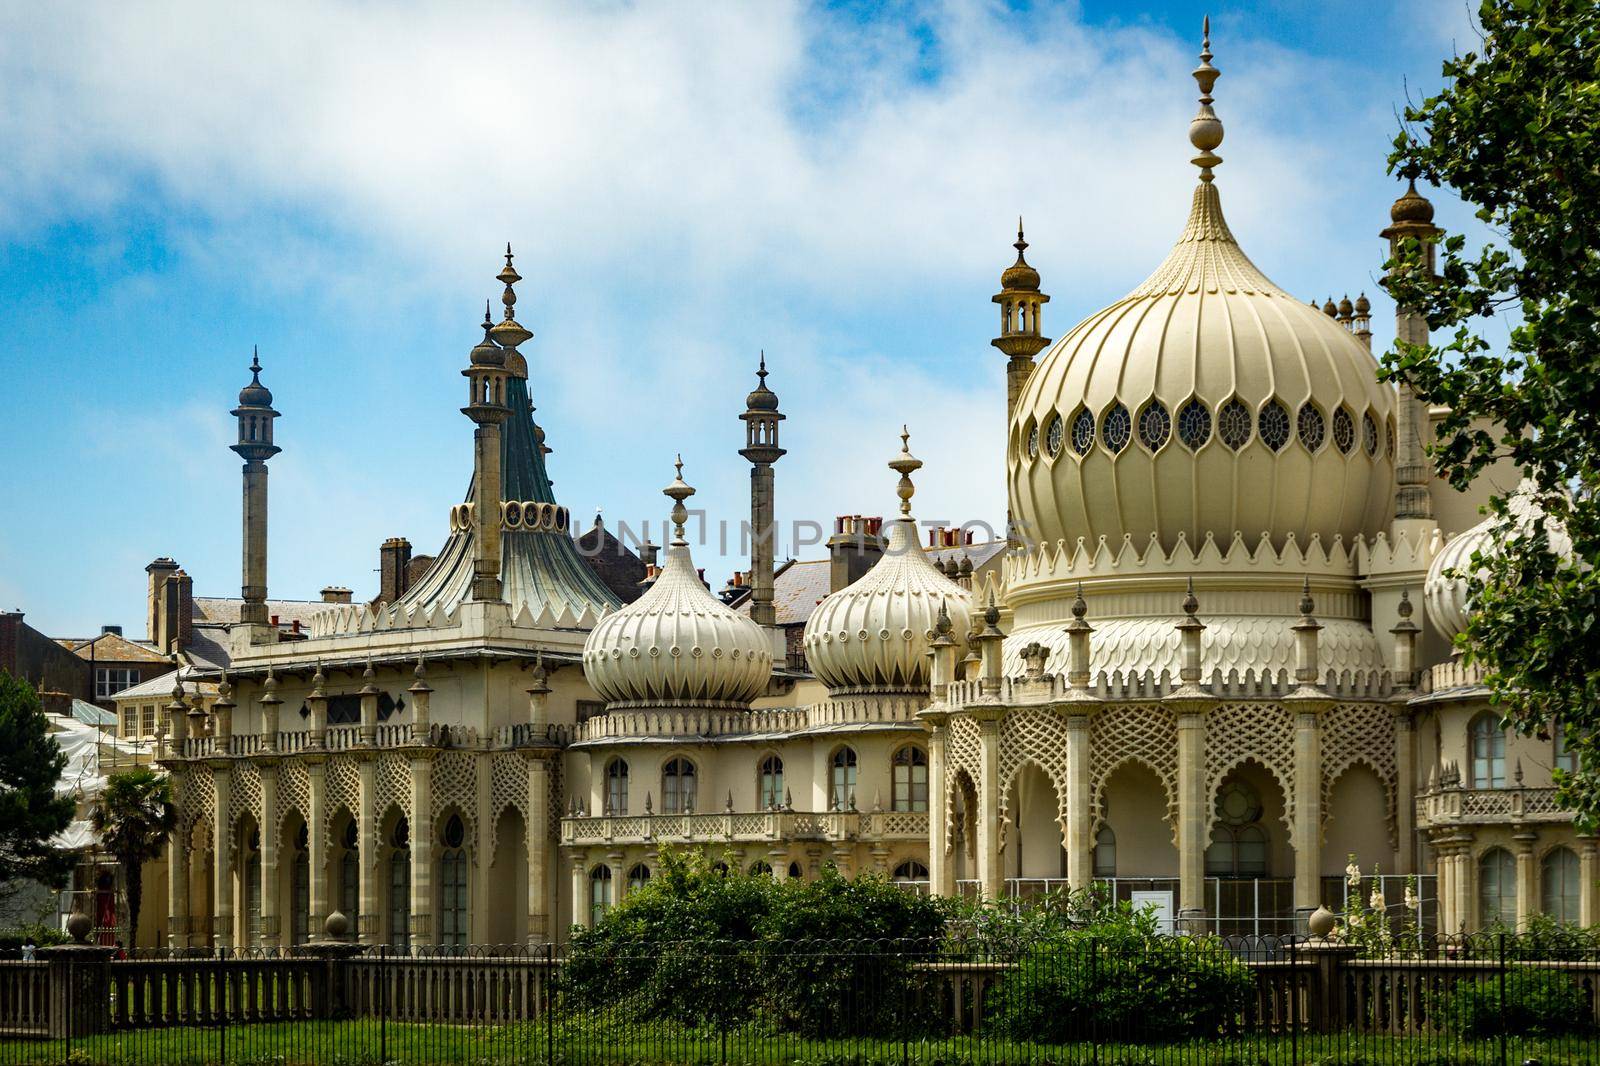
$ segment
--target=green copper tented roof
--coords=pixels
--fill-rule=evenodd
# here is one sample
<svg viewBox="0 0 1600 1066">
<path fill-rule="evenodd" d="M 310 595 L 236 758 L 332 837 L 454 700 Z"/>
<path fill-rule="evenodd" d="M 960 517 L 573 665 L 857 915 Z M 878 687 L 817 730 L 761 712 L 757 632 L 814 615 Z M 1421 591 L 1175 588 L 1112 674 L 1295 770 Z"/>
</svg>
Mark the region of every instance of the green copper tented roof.
<svg viewBox="0 0 1600 1066">
<path fill-rule="evenodd" d="M 516 617 L 525 606 L 536 624 L 586 627 L 621 604 L 580 555 L 569 532 L 508 530 L 502 532 L 502 595 Z M 514 376 L 507 383 L 507 402 L 512 414 L 502 425 L 502 500 L 556 504 L 542 453 L 537 443 L 527 382 Z M 415 607 L 430 611 L 439 606 L 449 613 L 469 596 L 475 535 L 469 530 L 453 531 L 428 571 L 397 602 L 405 611 Z M 476 484 L 468 484 L 467 501 L 473 498 Z"/>
</svg>

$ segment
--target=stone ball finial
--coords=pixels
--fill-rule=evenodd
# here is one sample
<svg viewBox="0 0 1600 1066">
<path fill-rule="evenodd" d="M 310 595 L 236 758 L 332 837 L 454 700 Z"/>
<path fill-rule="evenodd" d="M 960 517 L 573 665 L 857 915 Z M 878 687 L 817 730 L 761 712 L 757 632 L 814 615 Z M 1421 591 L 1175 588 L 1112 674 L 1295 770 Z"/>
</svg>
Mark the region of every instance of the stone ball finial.
<svg viewBox="0 0 1600 1066">
<path fill-rule="evenodd" d="M 66 931 L 77 944 L 86 944 L 93 928 L 93 923 L 89 915 L 81 911 L 75 911 L 66 920 Z"/>
<path fill-rule="evenodd" d="M 1327 940 L 1334 929 L 1336 924 L 1336 916 L 1324 906 L 1320 906 L 1308 916 L 1307 927 L 1311 935 L 1321 940 Z"/>
<path fill-rule="evenodd" d="M 335 910 L 329 913 L 324 923 L 324 933 L 330 939 L 338 940 L 343 939 L 348 935 L 350 924 L 349 920 L 341 911 Z"/>
</svg>

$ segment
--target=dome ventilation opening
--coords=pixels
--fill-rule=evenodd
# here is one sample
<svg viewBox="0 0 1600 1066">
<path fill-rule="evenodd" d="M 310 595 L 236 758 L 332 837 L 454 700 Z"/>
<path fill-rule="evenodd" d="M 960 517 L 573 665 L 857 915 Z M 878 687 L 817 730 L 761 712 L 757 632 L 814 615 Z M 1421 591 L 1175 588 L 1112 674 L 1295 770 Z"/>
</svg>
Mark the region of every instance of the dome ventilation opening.
<svg viewBox="0 0 1600 1066">
<path fill-rule="evenodd" d="M 1312 403 L 1308 402 L 1300 408 L 1297 417 L 1297 435 L 1302 446 L 1314 453 L 1320 449 L 1324 443 L 1326 432 L 1325 422 L 1321 412 Z"/>
<path fill-rule="evenodd" d="M 1073 421 L 1072 434 L 1072 442 L 1074 451 L 1080 455 L 1086 455 L 1093 443 L 1094 435 L 1094 417 L 1086 408 L 1079 410 Z"/>
<path fill-rule="evenodd" d="M 1061 449 L 1063 437 L 1063 420 L 1059 414 L 1053 414 L 1047 426 L 1045 446 L 1046 454 L 1052 458 L 1058 455 Z"/>
<path fill-rule="evenodd" d="M 1290 433 L 1289 416 L 1283 405 L 1276 400 L 1271 400 L 1261 410 L 1258 417 L 1259 433 L 1264 443 L 1275 452 L 1280 451 L 1288 442 Z"/>
<path fill-rule="evenodd" d="M 1178 422 L 1178 435 L 1181 442 L 1192 451 L 1196 451 L 1209 440 L 1212 428 L 1210 412 L 1199 399 L 1192 399 L 1179 411 Z"/>
<path fill-rule="evenodd" d="M 1158 451 L 1169 439 L 1171 428 L 1171 418 L 1165 406 L 1158 400 L 1150 403 L 1141 414 L 1139 420 L 1139 435 L 1141 443 L 1152 452 Z"/>
<path fill-rule="evenodd" d="M 1251 435 L 1251 419 L 1249 411 L 1245 404 L 1237 398 L 1232 398 L 1221 409 L 1218 416 L 1218 432 L 1224 443 L 1232 450 L 1238 451 L 1248 443 Z"/>
<path fill-rule="evenodd" d="M 1333 437 L 1335 445 L 1342 454 L 1349 454 L 1354 445 L 1354 423 L 1349 410 L 1342 405 L 1335 412 L 1333 419 Z"/>
<path fill-rule="evenodd" d="M 1128 444 L 1131 436 L 1131 422 L 1128 409 L 1120 401 L 1107 410 L 1102 425 L 1102 439 L 1106 447 L 1114 454 L 1120 453 Z"/>
</svg>

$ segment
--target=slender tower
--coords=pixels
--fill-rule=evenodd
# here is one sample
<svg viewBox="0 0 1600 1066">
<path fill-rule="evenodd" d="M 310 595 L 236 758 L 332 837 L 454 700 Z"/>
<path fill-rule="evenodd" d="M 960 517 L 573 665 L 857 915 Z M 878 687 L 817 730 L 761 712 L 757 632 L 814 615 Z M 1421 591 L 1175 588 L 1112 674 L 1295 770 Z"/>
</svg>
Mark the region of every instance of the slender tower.
<svg viewBox="0 0 1600 1066">
<path fill-rule="evenodd" d="M 1034 357 L 1050 343 L 1050 338 L 1041 335 L 1042 305 L 1051 298 L 1040 291 L 1040 275 L 1023 257 L 1028 245 L 1024 238 L 1022 220 L 1019 215 L 1016 243 L 1017 259 L 1001 276 L 1002 290 L 991 299 L 1002 308 L 1002 333 L 990 343 L 1008 357 L 1006 373 L 1007 385 L 1006 427 L 1009 439 L 1011 423 L 1021 391 L 1034 367 Z M 1014 548 L 1020 544 L 1020 535 L 1013 527 L 1012 516 L 1008 507 L 1007 522 L 1007 543 Z"/>
<path fill-rule="evenodd" d="M 773 603 L 774 519 L 774 474 L 772 464 L 786 452 L 779 445 L 779 423 L 786 418 L 779 410 L 779 399 L 766 385 L 767 374 L 763 351 L 758 372 L 758 387 L 747 396 L 747 410 L 739 417 L 747 424 L 746 445 L 739 453 L 752 464 L 751 481 L 751 511 L 752 533 L 751 560 L 751 619 L 760 625 L 770 627 L 776 623 Z"/>
<path fill-rule="evenodd" d="M 521 278 L 512 267 L 513 257 L 508 243 L 505 267 L 497 277 L 503 284 L 504 320 L 493 325 L 487 312 L 484 319 L 484 339 L 470 351 L 469 366 L 462 372 L 469 380 L 469 404 L 461 410 L 475 425 L 473 521 L 474 525 L 472 599 L 480 602 L 501 600 L 501 426 L 511 413 L 506 401 L 509 354 L 516 354 L 516 347 L 532 335 L 514 320 L 515 293 L 512 285 Z"/>
<path fill-rule="evenodd" d="M 260 367 L 258 352 L 253 350 L 251 369 L 252 379 L 240 392 L 237 408 L 232 412 L 238 422 L 238 442 L 230 448 L 245 460 L 243 468 L 241 622 L 251 627 L 268 625 L 267 602 L 268 477 L 267 460 L 282 450 L 273 443 L 273 422 L 280 414 L 272 408 L 273 395 L 259 380 Z"/>
<path fill-rule="evenodd" d="M 1398 390 L 1395 520 L 1431 520 L 1433 515 L 1423 438 L 1428 423 L 1426 409 L 1408 384 L 1400 383 Z M 1412 180 L 1405 193 L 1391 207 L 1391 225 L 1379 233 L 1389 244 L 1392 258 L 1406 239 L 1415 238 L 1422 242 L 1429 275 L 1435 272 L 1435 240 L 1443 231 L 1433 224 L 1434 208 L 1417 190 Z M 1430 336 L 1425 316 L 1415 308 L 1396 307 L 1396 339 L 1413 344 L 1426 344 Z"/>
</svg>

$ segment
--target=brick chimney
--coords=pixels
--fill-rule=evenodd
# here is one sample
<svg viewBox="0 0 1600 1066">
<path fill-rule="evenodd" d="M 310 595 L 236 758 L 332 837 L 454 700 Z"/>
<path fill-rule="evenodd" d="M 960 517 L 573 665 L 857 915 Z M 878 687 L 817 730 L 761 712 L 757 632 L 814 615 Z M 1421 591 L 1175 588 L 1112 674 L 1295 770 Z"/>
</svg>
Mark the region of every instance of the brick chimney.
<svg viewBox="0 0 1600 1066">
<path fill-rule="evenodd" d="M 845 588 L 866 574 L 882 555 L 883 547 L 881 532 L 882 518 L 857 515 L 837 516 L 835 523 L 835 531 L 827 543 L 830 559 L 830 593 Z"/>
<path fill-rule="evenodd" d="M 428 571 L 435 561 L 435 557 L 431 555 L 415 555 L 411 559 L 406 569 L 406 588 L 414 587 L 417 583 Z"/>
<path fill-rule="evenodd" d="M 145 568 L 148 576 L 147 589 L 147 639 L 165 652 L 165 627 L 167 614 L 165 604 L 166 583 L 169 576 L 180 568 L 172 558 L 162 557 L 156 559 Z"/>
<path fill-rule="evenodd" d="M 347 604 L 352 603 L 353 593 L 350 588 L 339 586 L 326 586 L 321 591 L 321 600 L 325 603 L 332 603 Z"/>
<path fill-rule="evenodd" d="M 390 603 L 399 599 L 410 586 L 411 573 L 409 568 L 412 557 L 412 547 L 408 540 L 402 537 L 392 537 L 383 542 L 380 548 L 380 590 L 378 598 L 380 603 Z M 350 602 L 346 600 L 328 602 Z"/>
<path fill-rule="evenodd" d="M 166 654 L 173 654 L 190 644 L 193 614 L 192 578 L 180 568 L 172 572 L 167 579 L 166 612 L 169 623 L 167 631 L 168 644 L 162 649 Z"/>
<path fill-rule="evenodd" d="M 0 612 L 0 668 L 17 676 L 21 676 L 17 663 L 17 651 L 24 614 L 21 610 Z"/>
</svg>

